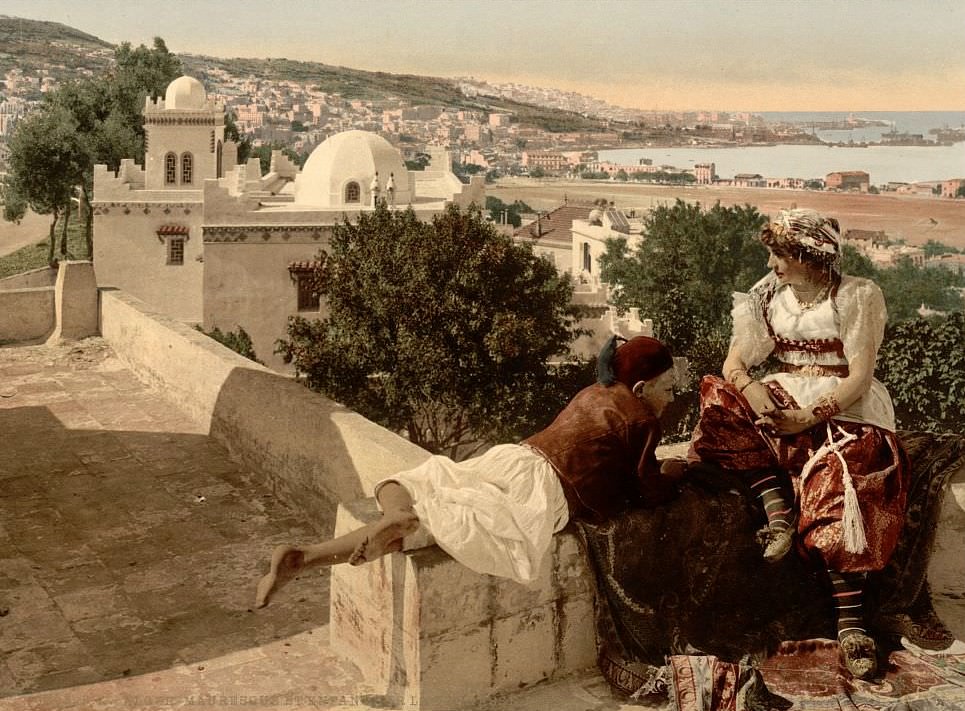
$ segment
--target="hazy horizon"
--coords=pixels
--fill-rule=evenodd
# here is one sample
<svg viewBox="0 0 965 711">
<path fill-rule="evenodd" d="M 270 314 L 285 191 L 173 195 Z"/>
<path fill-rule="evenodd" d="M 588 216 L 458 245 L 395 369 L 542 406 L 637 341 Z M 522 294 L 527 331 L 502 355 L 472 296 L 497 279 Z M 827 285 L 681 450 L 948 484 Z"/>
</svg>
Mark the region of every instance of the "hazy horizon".
<svg viewBox="0 0 965 711">
<path fill-rule="evenodd" d="M 965 4 L 944 0 L 916 3 L 892 0 L 852 3 L 823 0 L 724 1 L 538 0 L 373 0 L 362 2 L 293 0 L 283 5 L 250 2 L 229 5 L 213 0 L 175 0 L 132 3 L 115 0 L 3 0 L 2 15 L 63 23 L 111 43 L 150 44 L 154 36 L 162 37 L 172 52 L 220 57 L 286 58 L 368 70 L 452 78 L 469 76 L 494 83 L 516 83 L 582 93 L 623 107 L 647 110 L 806 111 L 953 111 L 965 109 L 965 67 L 958 49 L 965 38 Z"/>
</svg>

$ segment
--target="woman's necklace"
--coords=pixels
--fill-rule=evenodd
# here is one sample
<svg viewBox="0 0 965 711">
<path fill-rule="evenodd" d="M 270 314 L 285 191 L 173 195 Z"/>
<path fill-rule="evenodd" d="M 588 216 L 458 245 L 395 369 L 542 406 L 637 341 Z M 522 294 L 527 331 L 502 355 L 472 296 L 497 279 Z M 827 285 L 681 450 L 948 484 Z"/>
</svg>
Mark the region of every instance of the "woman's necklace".
<svg viewBox="0 0 965 711">
<path fill-rule="evenodd" d="M 794 295 L 797 302 L 802 311 L 806 311 L 811 309 L 824 300 L 829 290 L 829 284 L 823 284 L 816 292 L 802 296 L 794 285 L 791 285 L 791 290 Z"/>
</svg>

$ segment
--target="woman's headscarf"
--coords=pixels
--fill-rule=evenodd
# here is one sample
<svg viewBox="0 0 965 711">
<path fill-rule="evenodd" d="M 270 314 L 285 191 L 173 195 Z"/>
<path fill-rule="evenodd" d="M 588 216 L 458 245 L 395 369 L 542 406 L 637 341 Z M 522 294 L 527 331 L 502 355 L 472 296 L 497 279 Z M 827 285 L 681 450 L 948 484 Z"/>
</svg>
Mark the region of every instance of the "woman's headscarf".
<svg viewBox="0 0 965 711">
<path fill-rule="evenodd" d="M 787 252 L 803 261 L 814 263 L 831 270 L 836 274 L 840 274 L 841 253 L 840 248 L 840 229 L 838 221 L 834 218 L 826 217 L 812 209 L 781 210 L 776 219 L 762 229 L 761 240 L 766 246 Z"/>
</svg>

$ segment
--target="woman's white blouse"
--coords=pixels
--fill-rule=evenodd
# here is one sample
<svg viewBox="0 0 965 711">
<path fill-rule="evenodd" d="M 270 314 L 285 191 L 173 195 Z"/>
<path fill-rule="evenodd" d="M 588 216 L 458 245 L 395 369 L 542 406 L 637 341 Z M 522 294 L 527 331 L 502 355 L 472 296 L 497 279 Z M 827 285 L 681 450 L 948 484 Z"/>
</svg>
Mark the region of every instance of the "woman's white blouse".
<svg viewBox="0 0 965 711">
<path fill-rule="evenodd" d="M 778 352 L 778 358 L 783 362 L 795 365 L 846 365 L 859 353 L 870 350 L 876 354 L 883 337 L 887 313 L 881 289 L 871 280 L 844 275 L 836 295 L 808 308 L 800 304 L 788 285 L 779 285 L 772 271 L 746 293 L 734 293 L 732 314 L 734 325 L 731 347 L 749 368 L 763 362 L 775 349 L 775 342 L 764 319 L 762 294 L 774 289 L 774 294 L 767 306 L 767 318 L 775 335 L 782 339 L 805 341 L 841 339 L 844 357 L 834 352 L 813 353 L 802 351 Z M 874 378 L 868 391 L 838 415 L 837 419 L 871 424 L 895 431 L 894 406 L 884 385 Z M 792 396 L 800 407 L 809 409 L 820 396 L 835 388 L 842 378 L 835 376 L 818 376 L 801 373 L 776 373 L 763 377 L 764 381 L 775 380 Z"/>
</svg>

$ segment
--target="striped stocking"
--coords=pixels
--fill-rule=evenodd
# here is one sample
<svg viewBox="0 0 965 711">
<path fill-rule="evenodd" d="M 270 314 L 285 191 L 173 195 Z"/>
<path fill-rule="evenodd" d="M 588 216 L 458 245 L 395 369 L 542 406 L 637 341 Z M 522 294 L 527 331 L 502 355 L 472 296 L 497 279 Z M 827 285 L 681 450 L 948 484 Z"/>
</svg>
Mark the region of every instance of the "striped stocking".
<svg viewBox="0 0 965 711">
<path fill-rule="evenodd" d="M 769 528 L 776 530 L 786 530 L 792 526 L 792 510 L 785 500 L 780 481 L 775 473 L 763 472 L 752 477 L 751 489 L 760 500 L 767 518 Z"/>
<path fill-rule="evenodd" d="M 839 640 L 844 636 L 859 632 L 867 635 L 863 605 L 863 597 L 865 578 L 865 573 L 844 573 L 828 570 L 833 588 L 832 594 L 837 616 L 837 631 Z"/>
</svg>

